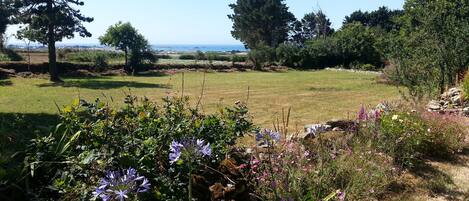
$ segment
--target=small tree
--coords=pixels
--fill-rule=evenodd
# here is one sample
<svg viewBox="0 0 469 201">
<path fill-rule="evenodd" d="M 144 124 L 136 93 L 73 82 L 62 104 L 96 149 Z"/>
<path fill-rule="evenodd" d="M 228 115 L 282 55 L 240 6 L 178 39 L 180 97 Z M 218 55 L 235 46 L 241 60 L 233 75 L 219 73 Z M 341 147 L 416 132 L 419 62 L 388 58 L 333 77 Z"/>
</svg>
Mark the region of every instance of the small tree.
<svg viewBox="0 0 469 201">
<path fill-rule="evenodd" d="M 49 66 L 50 80 L 56 82 L 61 82 L 58 74 L 56 50 L 56 42 L 61 41 L 65 38 L 74 38 L 74 33 L 78 33 L 82 37 L 91 37 L 91 35 L 82 24 L 82 22 L 92 22 L 93 18 L 83 16 L 75 6 L 83 6 L 84 2 L 80 0 L 23 0 L 21 2 L 20 9 L 19 22 L 27 26 L 18 31 L 18 37 L 21 39 L 25 38 L 30 40 L 30 41 L 42 43 L 48 46 L 49 58 Z"/>
<path fill-rule="evenodd" d="M 137 68 L 146 58 L 152 60 L 152 61 L 156 59 L 155 57 L 151 58 L 152 57 L 149 51 L 150 48 L 148 42 L 143 35 L 139 34 L 137 30 L 129 23 L 118 22 L 117 24 L 110 26 L 106 32 L 103 36 L 99 37 L 100 42 L 104 45 L 113 47 L 124 52 L 125 54 L 125 63 L 124 70 L 129 73 L 138 71 Z M 129 54 L 131 54 L 130 65 L 129 64 Z"/>
</svg>

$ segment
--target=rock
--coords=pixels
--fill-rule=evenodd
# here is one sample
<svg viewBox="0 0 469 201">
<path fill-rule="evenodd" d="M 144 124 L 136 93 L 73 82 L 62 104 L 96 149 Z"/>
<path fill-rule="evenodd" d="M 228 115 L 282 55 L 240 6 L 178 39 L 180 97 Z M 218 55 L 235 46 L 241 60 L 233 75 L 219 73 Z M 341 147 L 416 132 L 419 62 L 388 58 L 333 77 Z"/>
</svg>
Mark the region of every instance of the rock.
<svg viewBox="0 0 469 201">
<path fill-rule="evenodd" d="M 14 76 L 16 73 L 17 72 L 13 69 L 8 69 L 0 68 L 0 77 L 3 76 Z"/>
<path fill-rule="evenodd" d="M 458 88 L 453 88 L 449 89 L 447 93 L 448 93 L 449 97 L 451 97 L 459 95 L 462 93 L 462 90 Z"/>
<path fill-rule="evenodd" d="M 469 116 L 469 107 L 465 107 L 463 110 L 463 114 L 467 116 L 468 114 Z"/>
<path fill-rule="evenodd" d="M 453 104 L 458 104 L 459 105 L 462 101 L 462 96 L 460 95 L 456 95 L 450 98 L 450 99 Z"/>
<path fill-rule="evenodd" d="M 428 110 L 433 111 L 437 111 L 441 110 L 442 106 L 441 108 L 441 102 L 438 102 L 434 100 L 430 101 L 427 105 Z"/>
<path fill-rule="evenodd" d="M 355 121 L 349 120 L 333 120 L 326 122 L 326 125 L 328 125 L 332 128 L 340 128 L 342 130 L 349 130 L 355 127 L 356 123 Z"/>
<path fill-rule="evenodd" d="M 336 127 L 332 129 L 332 131 L 339 132 L 339 131 L 343 131 L 341 128 L 337 127 Z"/>
</svg>

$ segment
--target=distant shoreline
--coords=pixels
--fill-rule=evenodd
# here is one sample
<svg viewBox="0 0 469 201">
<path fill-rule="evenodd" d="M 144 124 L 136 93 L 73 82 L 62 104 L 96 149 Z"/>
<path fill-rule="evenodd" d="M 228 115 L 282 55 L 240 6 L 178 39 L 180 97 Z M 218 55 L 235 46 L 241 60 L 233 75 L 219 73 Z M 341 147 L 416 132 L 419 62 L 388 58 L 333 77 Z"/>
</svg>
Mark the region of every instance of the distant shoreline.
<svg viewBox="0 0 469 201">
<path fill-rule="evenodd" d="M 180 44 L 159 44 L 155 45 L 151 45 L 152 49 L 157 52 L 170 54 L 175 53 L 188 53 L 200 51 L 205 52 L 247 52 L 248 50 L 242 45 L 227 45 L 219 44 L 221 45 L 209 44 L 190 45 Z M 58 44 L 57 48 L 61 49 L 66 48 L 76 49 L 93 50 L 113 50 L 113 49 L 105 46 L 93 44 Z M 32 51 L 42 51 L 48 50 L 46 46 L 36 44 L 32 44 L 29 46 Z M 11 44 L 7 47 L 9 48 L 23 50 L 27 49 L 27 44 Z"/>
</svg>

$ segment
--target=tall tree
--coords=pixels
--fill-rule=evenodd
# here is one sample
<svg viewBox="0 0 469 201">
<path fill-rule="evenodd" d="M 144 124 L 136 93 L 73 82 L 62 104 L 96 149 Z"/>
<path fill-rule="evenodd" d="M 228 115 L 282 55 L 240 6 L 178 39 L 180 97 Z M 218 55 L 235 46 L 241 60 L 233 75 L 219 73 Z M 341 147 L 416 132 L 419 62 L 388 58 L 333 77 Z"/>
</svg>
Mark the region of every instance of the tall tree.
<svg viewBox="0 0 469 201">
<path fill-rule="evenodd" d="M 118 22 L 118 23 L 109 27 L 105 34 L 99 38 L 101 44 L 113 47 L 124 52 L 125 54 L 125 63 L 124 70 L 129 73 L 136 73 L 138 65 L 145 59 L 154 60 L 151 57 L 150 50 L 148 42 L 143 35 L 140 34 L 130 23 L 126 23 Z M 130 60 L 130 66 L 128 57 L 129 53 L 131 55 Z"/>
<path fill-rule="evenodd" d="M 4 40 L 4 35 L 6 31 L 8 25 L 13 23 L 12 18 L 12 17 L 15 12 L 15 5 L 13 0 L 0 0 L 0 49 L 1 51 L 4 47 L 3 46 L 5 41 Z"/>
<path fill-rule="evenodd" d="M 56 82 L 61 82 L 58 72 L 56 54 L 56 42 L 62 41 L 65 38 L 73 38 L 77 32 L 82 37 L 91 37 L 91 33 L 83 26 L 82 22 L 92 22 L 93 18 L 83 16 L 80 11 L 75 7 L 84 5 L 84 2 L 80 0 L 21 0 L 22 3 L 20 11 L 20 22 L 27 26 L 18 31 L 18 38 L 26 38 L 34 42 L 38 42 L 48 46 L 49 60 L 49 66 L 50 80 Z"/>
<path fill-rule="evenodd" d="M 350 15 L 345 17 L 344 25 L 355 22 L 359 22 L 368 27 L 378 27 L 388 31 L 399 28 L 396 22 L 396 18 L 401 16 L 405 13 L 401 10 L 391 10 L 388 8 L 383 6 L 377 10 L 370 12 L 363 12 L 360 10 L 354 12 Z"/>
<path fill-rule="evenodd" d="M 253 49 L 262 44 L 272 47 L 276 47 L 287 40 L 290 29 L 290 24 L 296 20 L 293 14 L 287 9 L 289 9 L 283 0 L 237 0 L 235 4 L 229 4 L 234 13 L 228 16 L 233 22 L 233 31 L 231 32 L 234 38 L 243 42 L 247 48 Z"/>
<path fill-rule="evenodd" d="M 316 31 L 317 37 L 325 38 L 326 37 L 331 35 L 334 31 L 331 27 L 331 23 L 330 21 L 324 13 L 320 10 L 319 10 L 316 15 Z"/>
<path fill-rule="evenodd" d="M 443 92 L 446 86 L 455 84 L 457 75 L 468 70 L 469 64 L 469 0 L 453 1 L 455 0 L 407 0 L 404 7 L 405 13 L 401 19 L 402 27 L 399 36 L 394 43 L 395 47 L 391 58 L 396 61 L 399 72 L 421 72 L 413 77 L 406 73 L 399 73 L 399 80 L 408 83 L 408 88 L 413 90 L 415 85 L 419 85 L 430 89 L 434 86 L 438 86 L 439 92 Z M 421 76 L 430 74 L 434 76 Z"/>
</svg>

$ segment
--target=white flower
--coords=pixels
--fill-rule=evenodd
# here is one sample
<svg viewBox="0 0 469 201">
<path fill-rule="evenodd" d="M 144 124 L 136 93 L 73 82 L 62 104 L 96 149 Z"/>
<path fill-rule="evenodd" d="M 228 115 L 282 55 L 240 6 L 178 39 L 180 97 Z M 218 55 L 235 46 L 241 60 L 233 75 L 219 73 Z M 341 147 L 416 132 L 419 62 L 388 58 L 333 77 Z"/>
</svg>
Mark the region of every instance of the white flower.
<svg viewBox="0 0 469 201">
<path fill-rule="evenodd" d="M 398 115 L 393 115 L 392 120 L 396 120 L 400 117 Z"/>
</svg>

